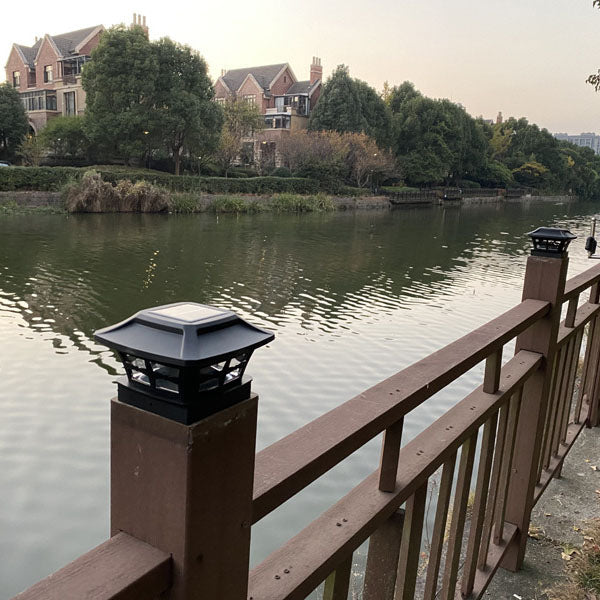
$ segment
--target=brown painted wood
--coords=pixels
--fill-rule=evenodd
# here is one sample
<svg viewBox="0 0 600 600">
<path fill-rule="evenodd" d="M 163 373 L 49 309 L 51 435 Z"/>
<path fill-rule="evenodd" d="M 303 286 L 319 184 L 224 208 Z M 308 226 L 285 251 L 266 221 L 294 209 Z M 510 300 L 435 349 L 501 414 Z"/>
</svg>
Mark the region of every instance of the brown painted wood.
<svg viewBox="0 0 600 600">
<path fill-rule="evenodd" d="M 498 545 L 503 539 L 506 510 L 506 504 L 508 492 L 508 484 L 511 466 L 513 461 L 520 409 L 522 403 L 523 389 L 521 388 L 511 399 L 509 409 L 509 413 L 506 433 L 504 445 L 504 456 L 502 460 L 499 483 L 497 501 L 494 513 L 494 533 L 493 538 L 494 544 Z"/>
<path fill-rule="evenodd" d="M 257 395 L 188 426 L 113 400 L 111 409 L 111 534 L 123 531 L 173 556 L 173 583 L 168 600 L 189 600 L 197 598 L 200 591 L 205 598 L 246 598 L 249 563 L 250 531 L 252 508 L 252 489 L 257 413 Z"/>
<path fill-rule="evenodd" d="M 566 282 L 565 289 L 562 301 L 568 301 L 573 297 L 581 293 L 595 284 L 600 281 L 600 263 L 583 272 L 571 278 Z"/>
<path fill-rule="evenodd" d="M 562 399 L 561 392 L 567 358 L 569 343 L 560 348 L 556 356 L 555 367 L 552 376 L 552 384 L 549 396 L 547 414 L 548 428 L 543 451 L 544 459 L 544 469 L 548 466 L 550 459 L 554 452 L 554 444 L 557 433 L 559 417 Z"/>
<path fill-rule="evenodd" d="M 427 481 L 424 482 L 406 502 L 406 511 L 396 577 L 395 600 L 413 600 L 415 593 L 419 564 L 425 507 L 427 499 Z"/>
<path fill-rule="evenodd" d="M 498 388 L 502 363 L 502 354 L 503 348 L 498 349 L 486 359 L 483 387 L 484 392 L 489 393 L 494 393 Z"/>
<path fill-rule="evenodd" d="M 387 492 L 394 492 L 396 481 L 396 474 L 398 466 L 399 453 L 401 444 L 404 418 L 401 419 L 386 429 L 384 433 L 380 462 L 380 469 L 379 490 Z"/>
<path fill-rule="evenodd" d="M 567 433 L 564 444 L 561 447 L 557 456 L 552 458 L 549 467 L 542 475 L 540 482 L 536 485 L 534 499 L 534 505 L 538 501 L 541 496 L 550 482 L 556 475 L 556 473 L 560 470 L 563 460 L 570 450 L 579 435 L 585 426 L 585 422 L 578 424 L 568 424 Z"/>
<path fill-rule="evenodd" d="M 395 584 L 405 513 L 403 509 L 398 509 L 370 536 L 362 599 L 367 600 L 394 600 Z"/>
<path fill-rule="evenodd" d="M 558 335 L 557 344 L 559 347 L 563 345 L 575 334 L 575 330 L 582 328 L 589 322 L 594 320 L 600 313 L 600 304 L 585 303 L 578 308 L 573 329 L 566 327 L 566 321 L 561 324 Z"/>
<path fill-rule="evenodd" d="M 449 600 L 455 597 L 458 573 L 469 494 L 477 440 L 477 432 L 462 445 L 451 521 L 447 547 L 445 567 L 442 582 L 441 596 L 442 600 Z"/>
<path fill-rule="evenodd" d="M 379 472 L 376 471 L 284 545 L 270 555 L 250 572 L 249 595 L 255 600 L 268 600 L 274 598 L 281 600 L 303 600 L 337 565 L 345 557 L 362 543 L 440 467 L 455 453 L 465 440 L 472 436 L 527 379 L 531 378 L 542 362 L 539 354 L 523 351 L 508 361 L 502 371 L 500 389 L 495 395 L 487 394 L 480 388 L 471 393 L 401 449 L 396 489 L 392 494 L 378 491 Z M 287 565 L 289 573 L 281 576 L 282 565 Z M 274 579 L 277 573 L 281 579 Z"/>
<path fill-rule="evenodd" d="M 583 340 L 584 331 L 582 328 L 578 335 L 576 346 L 576 355 L 574 358 L 574 368 L 570 385 L 570 392 L 572 396 L 575 394 L 575 385 L 578 375 L 578 368 L 581 357 L 581 351 Z M 581 421 L 581 410 L 583 399 L 583 390 L 580 386 L 577 392 L 577 398 L 574 413 L 574 417 L 573 422 L 578 425 Z"/>
<path fill-rule="evenodd" d="M 461 593 L 458 589 L 454 600 L 478 600 L 482 598 L 488 586 L 505 556 L 508 549 L 516 540 L 518 531 L 516 527 L 510 523 L 506 523 L 504 541 L 500 544 L 491 546 L 487 559 L 488 568 L 484 570 L 477 569 L 472 593 L 466 599 Z"/>
<path fill-rule="evenodd" d="M 572 296 L 568 302 L 568 306 L 565 321 L 565 327 L 569 328 L 573 328 L 575 325 L 575 321 L 577 310 L 579 298 L 579 294 Z"/>
<path fill-rule="evenodd" d="M 169 589 L 171 581 L 171 559 L 170 555 L 124 533 L 119 534 L 78 558 L 58 571 L 16 596 L 13 600 L 65 600 L 69 599 L 104 600 L 154 600 L 162 593 Z"/>
<path fill-rule="evenodd" d="M 538 462 L 538 471 L 537 480 L 539 481 L 542 472 L 547 466 L 551 457 L 551 443 L 554 424 L 554 416 L 556 411 L 557 391 L 557 383 L 560 371 L 559 366 L 563 348 L 560 348 L 554 358 L 552 369 L 552 378 L 550 387 L 548 404 L 542 436 L 540 458 Z"/>
<path fill-rule="evenodd" d="M 569 420 L 572 404 L 572 393 L 569 393 L 569 386 L 571 379 L 571 375 L 574 368 L 573 361 L 576 360 L 575 352 L 576 338 L 573 338 L 568 346 L 567 356 L 561 392 L 562 403 L 556 435 L 556 444 L 554 452 L 558 453 L 559 446 L 563 439 Z"/>
<path fill-rule="evenodd" d="M 499 408 L 499 418 L 494 455 L 490 487 L 483 525 L 482 537 L 480 545 L 477 566 L 480 569 L 485 569 L 489 548 L 491 541 L 493 523 L 498 499 L 500 474 L 502 467 L 502 462 L 505 455 L 504 450 L 509 410 L 509 399 Z"/>
<path fill-rule="evenodd" d="M 325 582 L 323 596 L 323 600 L 347 600 L 350 586 L 350 580 L 352 572 L 353 557 L 351 553 L 350 556 L 343 561 L 328 577 Z"/>
<path fill-rule="evenodd" d="M 256 522 L 287 500 L 441 389 L 546 315 L 549 309 L 549 302 L 537 300 L 526 300 L 504 314 L 325 414 L 257 454 L 254 484 L 253 522 Z"/>
<path fill-rule="evenodd" d="M 564 297 L 568 258 L 552 258 L 531 256 L 528 258 L 523 289 L 523 299 L 530 298 L 541 299 L 551 302 L 552 310 L 526 331 L 518 336 L 515 347 L 517 352 L 523 349 L 540 353 L 545 359 L 541 369 L 534 374 L 526 383 L 524 387 L 515 445 L 514 459 L 512 467 L 506 506 L 506 520 L 518 527 L 518 541 L 508 549 L 502 566 L 514 571 L 520 568 L 524 557 L 535 486 L 537 482 L 542 438 L 548 405 L 551 380 L 551 370 L 556 352 L 562 302 Z"/>
<path fill-rule="evenodd" d="M 434 600 L 437 593 L 438 582 L 442 552 L 443 549 L 447 518 L 452 489 L 456 459 L 456 454 L 454 454 L 444 463 L 438 496 L 431 546 L 429 552 L 429 557 L 424 594 L 425 600 Z"/>
<path fill-rule="evenodd" d="M 478 556 L 481 543 L 486 508 L 494 453 L 497 422 L 497 415 L 494 415 L 485 423 L 482 438 L 476 488 L 470 527 L 469 537 L 461 586 L 462 596 L 468 596 L 473 589 L 478 561 Z"/>
</svg>

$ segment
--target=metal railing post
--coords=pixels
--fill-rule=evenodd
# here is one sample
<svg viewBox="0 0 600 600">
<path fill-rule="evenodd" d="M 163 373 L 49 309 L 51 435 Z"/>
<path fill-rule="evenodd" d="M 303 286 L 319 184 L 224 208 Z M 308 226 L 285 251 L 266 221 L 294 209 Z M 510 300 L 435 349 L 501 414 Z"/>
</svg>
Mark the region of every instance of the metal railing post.
<svg viewBox="0 0 600 600">
<path fill-rule="evenodd" d="M 524 558 L 531 512 L 533 506 L 534 492 L 538 477 L 538 465 L 545 422 L 555 354 L 568 264 L 567 252 L 565 247 L 562 252 L 539 252 L 533 251 L 527 262 L 522 299 L 535 299 L 549 301 L 551 305 L 551 312 L 517 337 L 515 352 L 526 350 L 542 354 L 544 358 L 541 366 L 525 384 L 520 410 L 506 505 L 505 521 L 517 526 L 518 534 L 509 548 L 501 566 L 512 571 L 520 569 Z"/>
</svg>

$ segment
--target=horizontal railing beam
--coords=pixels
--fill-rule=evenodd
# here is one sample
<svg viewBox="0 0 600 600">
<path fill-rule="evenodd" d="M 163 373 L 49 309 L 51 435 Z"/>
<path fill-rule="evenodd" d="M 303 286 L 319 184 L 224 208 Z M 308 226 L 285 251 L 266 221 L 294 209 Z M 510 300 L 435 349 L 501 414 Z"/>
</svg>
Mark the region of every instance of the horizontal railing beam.
<svg viewBox="0 0 600 600">
<path fill-rule="evenodd" d="M 557 340 L 557 345 L 560 347 L 569 340 L 571 336 L 575 334 L 580 328 L 584 326 L 600 312 L 600 304 L 585 303 L 578 308 L 575 317 L 574 325 L 571 329 L 565 325 L 565 321 L 562 322 L 559 329 Z"/>
<path fill-rule="evenodd" d="M 378 488 L 379 472 L 374 472 L 338 502 L 251 571 L 249 583 L 249 596 L 256 600 L 302 600 L 347 556 L 364 541 L 444 463 L 461 445 L 465 440 L 474 435 L 486 420 L 521 387 L 542 362 L 542 355 L 522 350 L 503 367 L 499 390 L 493 394 L 486 394 L 481 386 L 456 405 L 401 449 L 395 492 L 381 492 Z"/>
<path fill-rule="evenodd" d="M 476 365 L 545 315 L 550 309 L 550 302 L 535 300 L 525 300 L 505 313 L 456 341 L 410 366 L 352 399 L 344 403 L 258 453 L 256 459 L 254 486 L 253 524 L 262 518 L 437 392 Z"/>
<path fill-rule="evenodd" d="M 600 264 L 597 264 L 592 267 L 568 280 L 565 285 L 565 291 L 563 297 L 563 302 L 568 300 L 584 291 L 596 283 L 600 282 Z"/>
<path fill-rule="evenodd" d="M 170 587 L 171 577 L 171 556 L 125 533 L 120 533 L 16 596 L 13 600 L 58 600 L 75 599 L 98 600 L 154 600 Z"/>
</svg>

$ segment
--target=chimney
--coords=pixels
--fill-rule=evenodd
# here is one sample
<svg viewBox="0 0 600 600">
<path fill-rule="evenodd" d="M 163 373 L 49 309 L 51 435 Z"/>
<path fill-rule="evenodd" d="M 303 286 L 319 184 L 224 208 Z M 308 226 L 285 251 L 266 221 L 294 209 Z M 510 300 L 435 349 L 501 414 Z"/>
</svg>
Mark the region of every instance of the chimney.
<svg viewBox="0 0 600 600">
<path fill-rule="evenodd" d="M 146 37 L 149 37 L 149 29 L 146 23 L 146 16 L 141 14 L 133 13 L 133 21 L 131 25 L 132 28 L 137 26 L 142 28 L 146 35 Z"/>
<path fill-rule="evenodd" d="M 503 122 L 503 117 L 502 112 L 499 112 L 496 119 L 496 124 L 502 124 Z"/>
<path fill-rule="evenodd" d="M 310 68 L 310 85 L 313 85 L 317 80 L 322 80 L 323 68 L 322 70 L 321 59 L 318 57 L 313 57 L 312 62 Z"/>
<path fill-rule="evenodd" d="M 225 75 L 227 71 L 226 69 L 221 69 L 221 77 L 225 76 Z"/>
</svg>

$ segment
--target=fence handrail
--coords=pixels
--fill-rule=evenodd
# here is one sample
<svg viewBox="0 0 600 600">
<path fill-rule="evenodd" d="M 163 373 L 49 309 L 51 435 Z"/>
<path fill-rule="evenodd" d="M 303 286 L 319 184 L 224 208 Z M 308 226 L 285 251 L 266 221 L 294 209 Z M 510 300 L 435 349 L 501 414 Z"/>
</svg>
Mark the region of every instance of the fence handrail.
<svg viewBox="0 0 600 600">
<path fill-rule="evenodd" d="M 171 586 L 171 555 L 122 532 L 121 532 L 18 595 L 12 600 L 57 600 L 89 598 L 95 600 L 138 600 L 142 598 L 156 598 Z"/>
<path fill-rule="evenodd" d="M 486 358 L 535 322 L 547 314 L 551 304 L 538 300 L 525 300 L 505 313 L 335 408 L 256 454 L 254 483 L 253 524 L 312 482 L 444 387 Z"/>
<path fill-rule="evenodd" d="M 600 264 L 598 264 L 573 277 L 566 282 L 564 295 L 563 298 L 563 302 L 571 299 L 600 281 Z"/>
<path fill-rule="evenodd" d="M 493 394 L 485 393 L 481 386 L 452 408 L 404 446 L 400 451 L 396 490 L 392 493 L 379 491 L 377 483 L 378 472 L 373 473 L 282 547 L 275 551 L 250 572 L 249 596 L 257 600 L 275 598 L 288 600 L 305 598 L 344 558 L 358 547 L 396 508 L 407 500 L 490 416 L 502 404 L 508 401 L 512 395 L 542 363 L 542 355 L 522 350 L 504 365 L 499 390 Z M 284 574 L 284 566 L 288 572 Z"/>
</svg>

